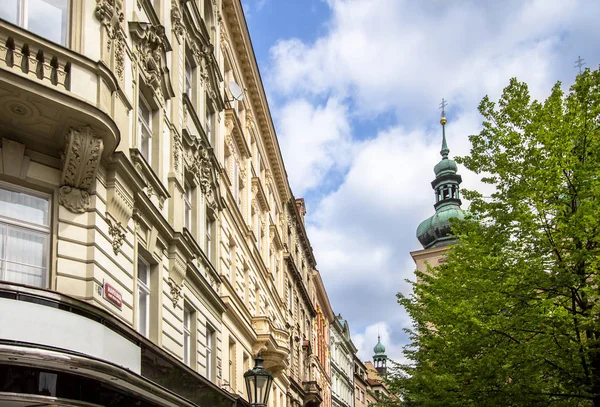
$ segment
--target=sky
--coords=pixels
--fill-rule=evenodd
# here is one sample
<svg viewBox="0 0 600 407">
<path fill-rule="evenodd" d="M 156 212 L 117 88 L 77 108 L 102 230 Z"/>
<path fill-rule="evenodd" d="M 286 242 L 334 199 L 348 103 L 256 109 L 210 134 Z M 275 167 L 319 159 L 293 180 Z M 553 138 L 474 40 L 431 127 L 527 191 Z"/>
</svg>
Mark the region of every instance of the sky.
<svg viewBox="0 0 600 407">
<path fill-rule="evenodd" d="M 440 159 L 441 135 L 439 103 L 443 97 L 448 101 L 446 130 L 451 157 L 469 154 L 469 135 L 479 133 L 482 119 L 476 108 L 485 95 L 496 101 L 512 76 L 528 83 L 533 98 L 544 99 L 558 80 L 568 89 L 579 70 L 573 66 L 580 55 L 587 66 L 596 69 L 600 62 L 600 0 L 419 0 L 242 0 L 253 44 L 294 196 L 306 198 L 306 227 L 334 312 L 347 319 L 361 360 L 371 360 L 378 332 L 390 358 L 402 363 L 402 348 L 409 340 L 403 329 L 411 326 L 409 317 L 397 303 L 397 292 L 409 293 L 415 267 L 409 252 L 422 249 L 414 234 L 419 223 L 433 214 L 434 195 L 430 183 L 434 179 L 433 167 Z M 490 191 L 478 176 L 459 166 L 463 188 Z"/>
</svg>

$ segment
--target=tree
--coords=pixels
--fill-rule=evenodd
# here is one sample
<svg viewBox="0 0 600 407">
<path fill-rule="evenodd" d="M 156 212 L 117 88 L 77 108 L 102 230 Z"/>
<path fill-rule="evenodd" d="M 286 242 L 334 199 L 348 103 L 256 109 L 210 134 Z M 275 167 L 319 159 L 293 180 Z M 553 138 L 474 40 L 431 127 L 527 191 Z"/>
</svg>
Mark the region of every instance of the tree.
<svg viewBox="0 0 600 407">
<path fill-rule="evenodd" d="M 472 145 L 470 155 L 457 160 L 497 190 L 489 199 L 474 191 L 466 191 L 465 195 L 471 202 L 469 220 L 452 222 L 459 242 L 449 250 L 446 263 L 418 275 L 411 296 L 397 295 L 412 318 L 411 344 L 404 350 L 411 364 L 394 368 L 389 380 L 393 390 L 400 394 L 403 406 L 600 406 L 600 72 L 587 70 L 578 76 L 574 84 L 566 94 L 558 82 L 545 102 L 532 101 L 526 84 L 512 79 L 497 104 L 484 97 L 478 108 L 484 119 L 482 132 L 469 137 Z"/>
</svg>

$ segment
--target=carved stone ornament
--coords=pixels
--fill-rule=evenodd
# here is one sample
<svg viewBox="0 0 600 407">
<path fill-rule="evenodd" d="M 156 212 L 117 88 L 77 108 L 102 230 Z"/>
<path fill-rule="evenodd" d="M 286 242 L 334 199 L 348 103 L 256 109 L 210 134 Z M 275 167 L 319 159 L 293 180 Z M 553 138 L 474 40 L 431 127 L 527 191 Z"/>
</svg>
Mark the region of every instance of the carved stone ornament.
<svg viewBox="0 0 600 407">
<path fill-rule="evenodd" d="M 120 222 L 112 221 L 108 218 L 106 220 L 109 228 L 108 230 L 109 234 L 112 238 L 112 249 L 117 256 L 124 241 L 125 235 L 125 231 L 123 227 Z"/>
<path fill-rule="evenodd" d="M 176 2 L 172 2 L 171 15 L 172 28 L 178 39 L 182 37 L 185 33 L 185 29 L 182 20 L 182 15 L 180 10 Z"/>
<path fill-rule="evenodd" d="M 174 92 L 171 83 L 170 76 L 166 61 L 166 55 L 171 49 L 165 35 L 165 28 L 161 25 L 153 25 L 148 23 L 136 22 L 129 22 L 130 32 L 136 44 L 136 56 L 139 62 L 141 68 L 145 83 L 153 89 L 158 99 L 162 101 L 170 98 L 174 96 Z"/>
<path fill-rule="evenodd" d="M 124 21 L 123 4 L 123 0 L 96 0 L 96 6 L 94 12 L 95 17 L 104 25 L 108 28 L 112 26 L 115 21 L 122 22 Z"/>
<path fill-rule="evenodd" d="M 176 130 L 172 133 L 174 134 L 173 153 L 173 165 L 175 170 L 179 172 L 180 164 L 180 158 L 182 150 L 182 138 L 180 134 Z"/>
<path fill-rule="evenodd" d="M 106 36 L 106 50 L 107 54 L 104 60 L 109 63 L 112 61 L 112 67 L 122 81 L 124 77 L 125 47 L 126 36 L 122 26 L 124 20 L 123 5 L 123 0 L 96 0 L 96 6 L 94 10 L 94 14 L 104 27 Z M 113 56 L 111 58 L 110 53 L 113 42 L 115 43 Z"/>
<path fill-rule="evenodd" d="M 122 80 L 124 79 L 125 65 L 125 47 L 126 37 L 123 31 L 120 26 L 114 28 L 113 33 L 113 37 L 115 42 L 114 53 L 114 68 L 116 72 L 118 77 Z"/>
<path fill-rule="evenodd" d="M 89 208 L 90 202 L 89 197 L 96 180 L 96 174 L 100 161 L 103 148 L 103 140 L 92 131 L 91 127 L 87 126 L 79 129 L 70 129 L 65 138 L 65 150 L 62 156 L 63 164 L 63 168 L 61 176 L 61 186 L 59 190 L 59 203 L 72 212 L 77 213 L 83 213 Z"/>
<path fill-rule="evenodd" d="M 197 179 L 202 192 L 205 196 L 210 197 L 212 194 L 212 182 L 210 154 L 208 148 L 201 146 L 195 151 L 187 153 L 187 164 L 190 171 Z"/>
<path fill-rule="evenodd" d="M 182 286 L 178 284 L 171 278 L 168 279 L 168 284 L 170 288 L 170 293 L 172 297 L 172 299 L 173 307 L 176 308 L 179 300 L 181 296 Z"/>
</svg>

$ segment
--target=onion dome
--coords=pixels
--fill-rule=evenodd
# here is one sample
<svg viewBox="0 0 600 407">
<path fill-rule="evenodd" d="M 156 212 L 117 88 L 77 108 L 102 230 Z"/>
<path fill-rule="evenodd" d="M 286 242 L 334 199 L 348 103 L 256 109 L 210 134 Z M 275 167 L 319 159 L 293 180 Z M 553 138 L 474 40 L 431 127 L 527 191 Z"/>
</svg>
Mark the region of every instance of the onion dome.
<svg viewBox="0 0 600 407">
<path fill-rule="evenodd" d="M 434 172 L 436 177 L 431 184 L 435 192 L 436 202 L 434 206 L 436 213 L 425 220 L 418 226 L 416 234 L 424 249 L 447 245 L 452 243 L 456 240 L 451 231 L 451 224 L 450 220 L 454 218 L 463 220 L 465 218 L 466 212 L 461 209 L 461 203 L 459 191 L 459 186 L 462 181 L 462 177 L 457 172 L 457 165 L 455 161 L 448 158 L 449 150 L 446 139 L 445 130 L 446 119 L 444 109 L 445 103 L 443 100 L 442 105 L 442 117 L 440 121 L 443 135 L 442 142 L 442 147 L 440 153 L 442 157 L 440 161 L 434 168 Z"/>
<path fill-rule="evenodd" d="M 385 354 L 385 348 L 383 344 L 381 344 L 379 335 L 378 337 L 378 342 L 375 346 L 373 350 L 376 355 L 381 354 Z"/>
</svg>

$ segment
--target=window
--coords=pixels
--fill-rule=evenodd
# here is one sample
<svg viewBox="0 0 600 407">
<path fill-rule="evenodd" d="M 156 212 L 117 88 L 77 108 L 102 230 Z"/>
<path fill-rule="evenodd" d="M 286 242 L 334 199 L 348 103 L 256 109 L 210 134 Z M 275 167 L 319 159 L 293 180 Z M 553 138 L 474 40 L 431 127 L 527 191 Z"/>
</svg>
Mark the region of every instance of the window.
<svg viewBox="0 0 600 407">
<path fill-rule="evenodd" d="M 184 225 L 191 233 L 192 229 L 192 189 L 189 183 L 186 180 L 184 187 L 185 190 L 184 195 Z"/>
<path fill-rule="evenodd" d="M 47 287 L 48 274 L 50 231 L 50 202 L 48 197 L 31 193 L 9 189 L 0 185 L 0 280 L 4 280 L 39 287 Z"/>
<path fill-rule="evenodd" d="M 214 115 L 210 108 L 211 107 L 207 107 L 206 113 L 206 117 L 205 128 L 207 138 L 212 146 L 214 147 L 216 143 L 215 138 L 214 140 L 215 135 L 213 131 L 213 119 Z"/>
<path fill-rule="evenodd" d="M 212 230 L 214 226 L 214 222 L 207 213 L 206 220 L 206 228 L 205 247 L 205 251 L 206 255 L 209 260 L 212 260 L 212 243 L 213 245 L 212 238 Z"/>
<path fill-rule="evenodd" d="M 243 355 L 243 371 L 245 372 L 249 370 L 250 368 L 250 360 L 249 355 L 244 352 Z M 247 391 L 246 386 L 242 386 L 244 390 L 244 394 L 246 395 L 247 398 Z"/>
<path fill-rule="evenodd" d="M 290 313 L 293 313 L 292 302 L 292 288 L 291 283 L 288 282 L 287 298 L 288 308 Z"/>
<path fill-rule="evenodd" d="M 213 359 L 214 337 L 214 330 L 207 325 L 206 328 L 206 350 L 205 354 L 206 360 L 205 359 L 206 373 L 206 378 L 212 381 L 213 375 Z"/>
<path fill-rule="evenodd" d="M 139 256 L 137 266 L 138 270 L 137 283 L 138 288 L 137 297 L 137 328 L 138 332 L 147 337 L 149 336 L 149 322 L 150 300 L 150 295 L 151 291 L 150 284 L 150 265 L 143 259 Z"/>
<path fill-rule="evenodd" d="M 193 67 L 190 60 L 190 57 L 186 55 L 185 66 L 185 78 L 184 91 L 192 101 L 192 95 L 193 73 Z"/>
<path fill-rule="evenodd" d="M 2 0 L 2 5 L 0 8 L 0 18 L 4 19 L 51 41 L 66 46 L 67 42 L 68 19 L 70 0 Z"/>
<path fill-rule="evenodd" d="M 214 29 L 213 10 L 211 2 L 212 1 L 206 0 L 204 2 L 204 16 L 205 25 L 209 34 L 210 38 L 210 42 L 214 44 L 215 40 Z"/>
<path fill-rule="evenodd" d="M 192 326 L 192 316 L 193 312 L 187 307 L 184 308 L 183 322 L 184 328 L 184 341 L 183 345 L 184 349 L 184 363 L 189 366 L 191 365 L 191 344 L 192 330 L 191 332 Z"/>
<path fill-rule="evenodd" d="M 234 391 L 237 389 L 236 384 L 236 343 L 230 338 L 229 347 L 229 384 L 232 391 Z"/>
<path fill-rule="evenodd" d="M 360 394 L 360 400 L 363 404 L 364 402 L 364 391 L 361 391 Z"/>
<path fill-rule="evenodd" d="M 147 163 L 151 165 L 152 153 L 152 112 L 150 106 L 140 94 L 139 100 L 138 113 L 138 147 L 142 156 L 144 157 Z"/>
</svg>

